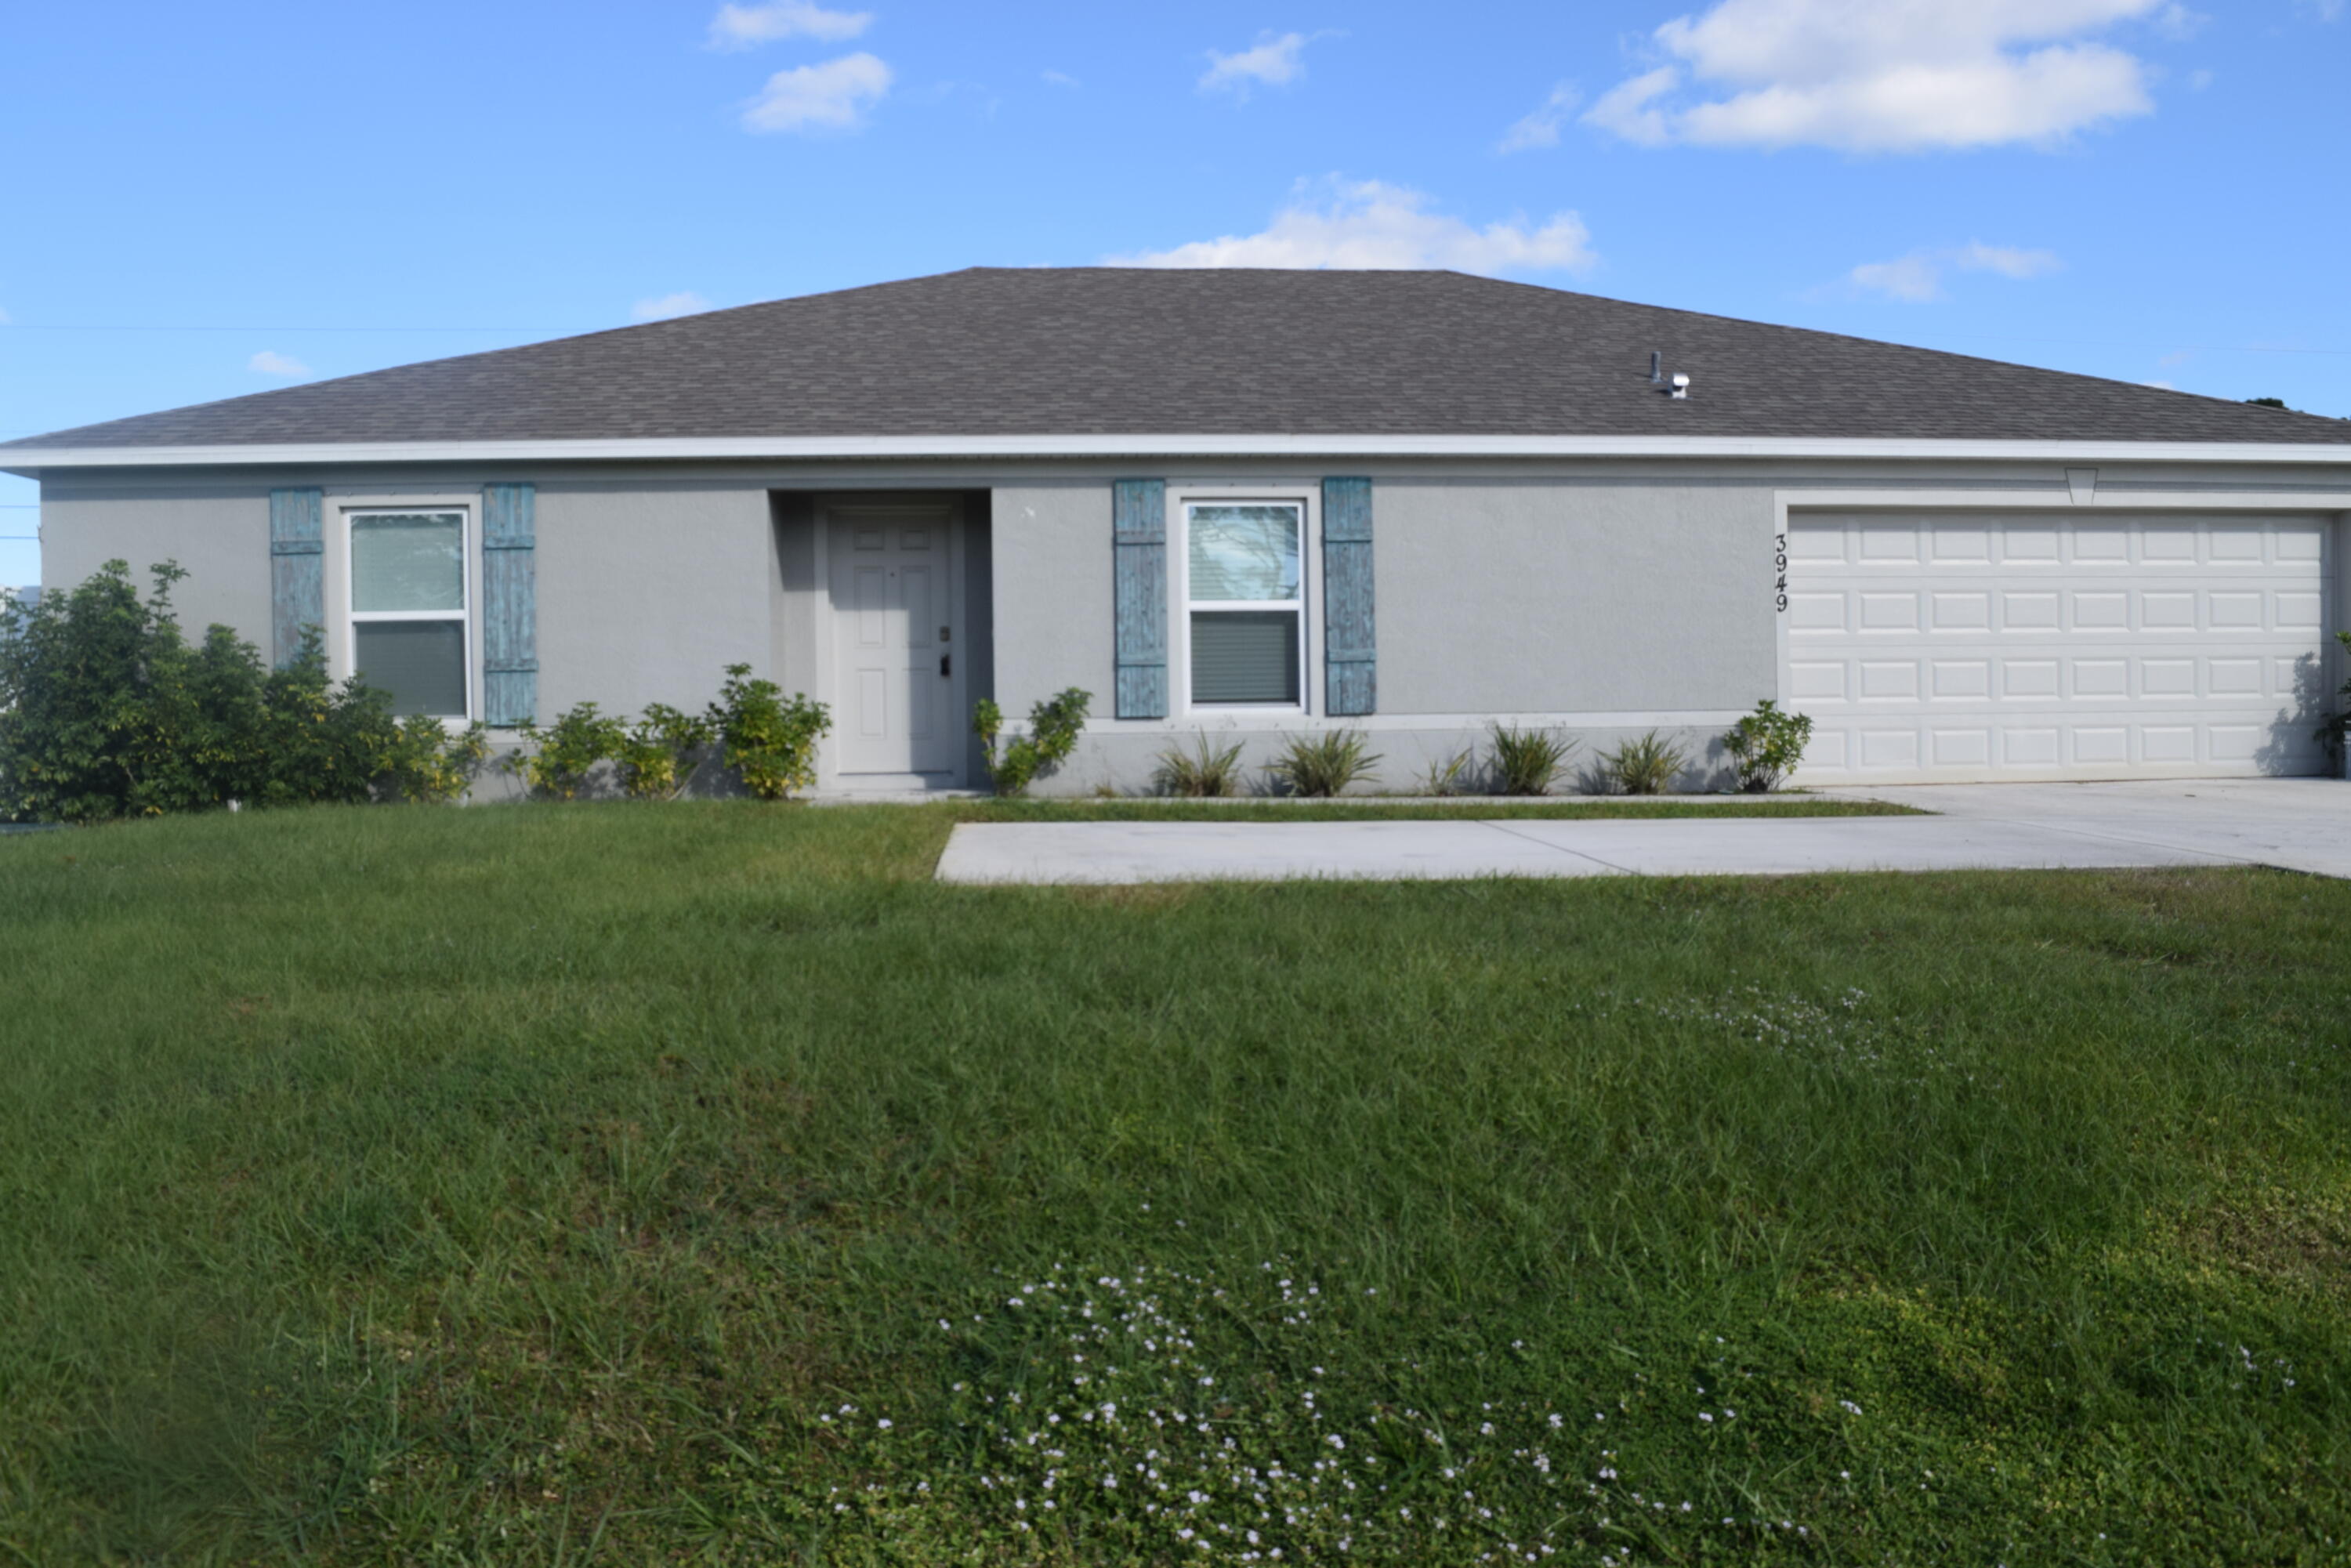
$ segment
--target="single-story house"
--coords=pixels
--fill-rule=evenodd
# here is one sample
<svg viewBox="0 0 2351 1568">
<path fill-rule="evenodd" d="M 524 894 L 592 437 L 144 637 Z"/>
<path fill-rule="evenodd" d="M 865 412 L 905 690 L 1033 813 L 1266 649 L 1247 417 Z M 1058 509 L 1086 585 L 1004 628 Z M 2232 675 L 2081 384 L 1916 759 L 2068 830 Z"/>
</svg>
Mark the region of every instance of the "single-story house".
<svg viewBox="0 0 2351 1568">
<path fill-rule="evenodd" d="M 1699 748 L 1767 696 L 1817 721 L 1799 781 L 1844 783 L 2310 774 L 2327 766 L 2313 734 L 2343 673 L 2330 632 L 2351 622 L 2351 423 L 2104 380 L 1450 273 L 986 268 L 800 298 L 319 382 L 0 444 L 0 469 L 40 478 L 43 580 L 68 587 L 111 558 L 185 567 L 177 601 L 192 624 L 223 622 L 282 657 L 317 623 L 337 674 L 360 670 L 410 711 L 507 727 L 580 704 L 700 706 L 735 662 L 832 705 L 820 784 L 838 790 L 978 784 L 969 715 L 987 696 L 1012 715 L 1070 685 L 1094 693 L 1092 722 L 1049 790 L 1147 789 L 1159 754 L 1204 732 L 1260 761 L 1282 737 L 1341 726 L 1367 731 L 1391 788 L 1502 725 L 1564 727 L 1593 750 L 1656 727 Z"/>
</svg>

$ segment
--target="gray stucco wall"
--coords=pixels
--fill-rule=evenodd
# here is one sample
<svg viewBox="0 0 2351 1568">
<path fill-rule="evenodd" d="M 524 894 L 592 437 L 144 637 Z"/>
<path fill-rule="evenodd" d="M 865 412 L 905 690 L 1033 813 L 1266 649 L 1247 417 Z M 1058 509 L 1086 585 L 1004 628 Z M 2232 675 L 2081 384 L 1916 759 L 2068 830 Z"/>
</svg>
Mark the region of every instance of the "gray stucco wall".
<svg viewBox="0 0 2351 1568">
<path fill-rule="evenodd" d="M 696 709 L 716 695 L 727 664 L 745 663 L 765 674 L 774 656 L 773 582 L 778 580 L 767 492 L 737 486 L 542 485 L 538 493 L 537 559 L 541 717 L 590 700 L 612 712 L 634 713 L 650 702 Z"/>
<path fill-rule="evenodd" d="M 1110 480 L 1172 466 L 1145 460 L 1120 465 L 1028 463 L 1004 469 L 866 464 L 818 470 L 674 469 L 58 476 L 44 480 L 44 581 L 67 588 L 110 558 L 180 561 L 192 574 L 178 594 L 185 623 L 227 622 L 266 648 L 269 632 L 267 489 L 314 482 L 375 497 L 473 494 L 485 480 L 527 478 L 538 483 L 541 716 L 586 699 L 624 713 L 654 700 L 698 707 L 735 661 L 819 698 L 817 632 L 825 586 L 818 580 L 812 497 L 841 492 L 961 491 L 966 497 L 967 622 L 956 637 L 971 699 L 992 692 L 1017 725 L 1038 700 L 1073 684 L 1095 693 L 1095 716 L 1079 752 L 1047 791 L 1144 790 L 1160 751 L 1206 730 L 1259 762 L 1311 717 L 1225 714 L 1142 723 L 1113 718 Z M 1702 755 L 1730 717 L 1775 690 L 1779 672 L 1769 564 L 1775 491 L 1855 486 L 2063 493 L 2063 470 L 2025 465 L 1339 464 L 1263 461 L 1166 476 L 1176 488 L 1191 482 L 1307 487 L 1323 471 L 1374 475 L 1380 714 L 1364 721 L 1386 788 L 1401 788 L 1501 718 L 1568 727 L 1592 753 L 1655 725 Z M 2100 486 L 2153 492 L 2273 488 L 2351 493 L 2351 472 L 2171 467 L 2105 471 Z M 2336 550 L 2337 625 L 2351 623 L 2351 520 Z"/>
<path fill-rule="evenodd" d="M 1772 510 L 1771 492 L 1746 485 L 1405 480 L 1374 486 L 1380 711 L 1395 716 L 1741 708 L 1771 693 L 1776 643 L 1767 572 Z"/>
<path fill-rule="evenodd" d="M 130 562 L 133 581 L 145 591 L 151 564 L 174 560 L 190 574 L 173 591 L 181 624 L 193 639 L 213 622 L 229 625 L 271 657 L 271 602 L 267 484 L 193 488 L 184 493 L 159 495 L 146 489 L 92 486 L 58 494 L 58 486 L 45 486 L 41 508 L 42 582 L 51 590 L 70 589 L 113 558 Z"/>
</svg>

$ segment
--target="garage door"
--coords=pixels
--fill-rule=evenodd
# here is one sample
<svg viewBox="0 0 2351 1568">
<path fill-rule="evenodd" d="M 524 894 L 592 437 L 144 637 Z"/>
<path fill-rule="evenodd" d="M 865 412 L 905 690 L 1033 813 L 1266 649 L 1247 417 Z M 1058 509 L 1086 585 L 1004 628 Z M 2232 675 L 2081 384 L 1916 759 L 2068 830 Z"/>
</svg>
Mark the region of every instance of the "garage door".
<svg viewBox="0 0 2351 1568">
<path fill-rule="evenodd" d="M 1970 514 L 1798 515 L 1790 520 L 1784 684 L 1790 706 L 1816 721 L 1799 781 L 1813 783 L 2220 776 L 2321 772 L 2325 758 L 2312 734 L 2327 705 L 2324 678 L 2327 522 L 2319 517 L 2115 516 L 2087 519 Z"/>
</svg>

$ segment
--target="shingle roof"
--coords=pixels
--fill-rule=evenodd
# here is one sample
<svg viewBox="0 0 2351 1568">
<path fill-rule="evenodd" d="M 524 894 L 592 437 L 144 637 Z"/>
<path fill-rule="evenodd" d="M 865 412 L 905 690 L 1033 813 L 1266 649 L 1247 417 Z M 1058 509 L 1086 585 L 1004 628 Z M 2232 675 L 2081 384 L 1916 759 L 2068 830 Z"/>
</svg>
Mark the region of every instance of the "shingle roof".
<svg viewBox="0 0 2351 1568">
<path fill-rule="evenodd" d="M 1446 272 L 979 268 L 789 299 L 388 370 L 53 433 L 0 445 L 0 455 L 50 447 L 725 437 L 1090 434 L 1592 435 L 2294 443 L 2351 442 L 2345 422 L 1969 357 Z M 1672 401 L 1648 383 L 1650 351 L 1694 381 L 1687 401 Z"/>
</svg>

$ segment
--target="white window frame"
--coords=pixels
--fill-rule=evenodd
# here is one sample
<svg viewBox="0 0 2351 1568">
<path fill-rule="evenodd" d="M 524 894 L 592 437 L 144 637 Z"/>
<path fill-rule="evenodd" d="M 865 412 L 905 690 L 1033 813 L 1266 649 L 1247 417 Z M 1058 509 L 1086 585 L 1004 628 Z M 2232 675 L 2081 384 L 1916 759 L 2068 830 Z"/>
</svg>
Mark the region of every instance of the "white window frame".
<svg viewBox="0 0 2351 1568">
<path fill-rule="evenodd" d="M 1306 716 L 1314 713 L 1322 650 L 1320 630 L 1311 611 L 1321 594 L 1319 487 L 1194 486 L 1170 486 L 1167 498 L 1171 629 L 1171 715 Z M 1194 601 L 1190 595 L 1189 536 L 1193 507 L 1253 505 L 1296 507 L 1299 514 L 1299 597 L 1293 601 Z M 1192 699 L 1191 619 L 1194 612 L 1266 612 L 1295 609 L 1299 624 L 1299 701 L 1295 703 L 1202 704 Z"/>
<path fill-rule="evenodd" d="M 454 731 L 472 723 L 485 711 L 482 673 L 481 562 L 478 494 L 408 496 L 359 495 L 338 496 L 329 491 L 327 500 L 335 516 L 327 542 L 328 653 L 330 677 L 338 681 L 349 679 L 357 671 L 356 630 L 360 624 L 402 622 L 443 621 L 461 622 L 464 638 L 465 714 L 443 719 Z M 463 609 L 445 612 L 357 612 L 353 607 L 352 522 L 360 517 L 384 515 L 455 514 L 460 518 Z"/>
</svg>

